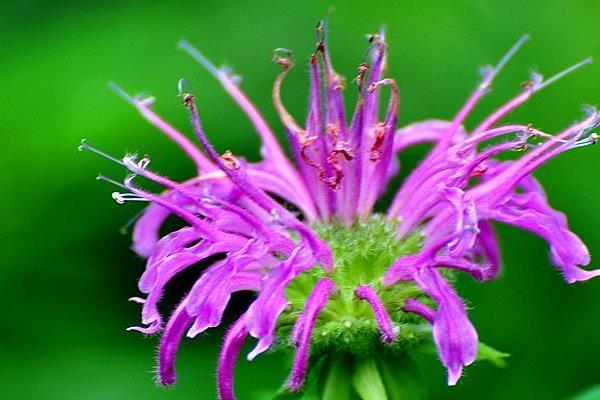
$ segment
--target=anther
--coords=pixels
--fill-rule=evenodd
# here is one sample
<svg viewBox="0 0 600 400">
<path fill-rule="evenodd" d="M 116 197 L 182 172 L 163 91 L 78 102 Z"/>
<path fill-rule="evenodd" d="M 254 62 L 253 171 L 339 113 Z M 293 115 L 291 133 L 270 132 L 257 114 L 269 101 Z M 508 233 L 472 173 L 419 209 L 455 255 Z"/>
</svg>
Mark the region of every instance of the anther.
<svg viewBox="0 0 600 400">
<path fill-rule="evenodd" d="M 178 92 L 183 104 L 188 107 L 193 106 L 194 97 L 190 92 L 185 90 L 189 85 L 189 84 L 185 78 L 181 78 L 178 82 Z"/>
<path fill-rule="evenodd" d="M 570 147 L 571 149 L 590 145 L 594 145 L 597 143 L 598 139 L 598 134 L 594 132 L 587 137 L 583 139 L 577 141 Z"/>
<path fill-rule="evenodd" d="M 383 141 L 385 137 L 386 127 L 383 123 L 379 123 L 373 128 L 375 138 L 374 142 L 370 150 L 370 161 L 375 162 L 380 158 L 381 154 L 381 148 Z"/>
<path fill-rule="evenodd" d="M 141 160 L 139 160 L 137 164 L 140 169 L 144 169 L 147 167 L 151 160 L 150 159 L 146 154 Z"/>
<path fill-rule="evenodd" d="M 361 63 L 358 68 L 358 74 L 352 81 L 352 82 L 356 82 L 358 86 L 360 91 L 362 92 L 363 87 L 366 74 L 367 73 L 369 69 L 369 65 L 366 63 Z"/>
<path fill-rule="evenodd" d="M 124 204 L 127 201 L 149 201 L 132 193 L 128 193 L 112 192 L 111 196 L 113 200 L 120 204 Z"/>
<path fill-rule="evenodd" d="M 137 304 L 141 304 L 141 305 L 145 304 L 146 300 L 140 297 L 131 297 L 127 300 L 129 301 Z"/>
<path fill-rule="evenodd" d="M 471 177 L 479 177 L 483 176 L 488 169 L 488 164 L 484 162 L 483 162 L 479 164 L 471 171 Z"/>
<path fill-rule="evenodd" d="M 240 163 L 238 159 L 233 155 L 231 151 L 227 150 L 224 154 L 220 156 L 221 161 L 223 162 L 225 166 L 229 168 L 229 169 L 236 170 L 240 168 Z"/>
<path fill-rule="evenodd" d="M 113 192 L 110 196 L 119 204 L 123 204 L 128 201 L 140 201 L 144 202 L 148 201 L 147 199 L 143 198 L 131 193 L 127 193 Z"/>
<path fill-rule="evenodd" d="M 316 25 L 315 30 L 315 35 L 318 42 L 322 42 L 324 38 L 326 25 L 324 20 L 319 20 Z"/>
<path fill-rule="evenodd" d="M 274 51 L 273 61 L 278 64 L 283 66 L 284 68 L 288 69 L 292 67 L 294 62 L 291 50 L 284 48 L 276 48 Z"/>
</svg>

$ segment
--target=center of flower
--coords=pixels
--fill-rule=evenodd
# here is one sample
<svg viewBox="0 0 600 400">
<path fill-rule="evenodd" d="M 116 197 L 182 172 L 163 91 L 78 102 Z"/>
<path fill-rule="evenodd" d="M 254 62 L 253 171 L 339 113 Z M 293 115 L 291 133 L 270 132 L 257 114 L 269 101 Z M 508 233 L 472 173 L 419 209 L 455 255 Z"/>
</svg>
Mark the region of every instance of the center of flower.
<svg viewBox="0 0 600 400">
<path fill-rule="evenodd" d="M 391 319 L 395 335 L 393 343 L 384 345 L 402 350 L 420 343 L 422 336 L 418 318 L 401 310 L 405 300 L 422 296 L 422 292 L 411 282 L 401 283 L 385 289 L 381 284 L 381 278 L 392 262 L 402 256 L 419 252 L 422 245 L 421 236 L 418 232 L 402 240 L 398 239 L 398 222 L 389 221 L 383 216 L 374 214 L 367 221 L 356 222 L 349 228 L 338 222 L 315 224 L 312 228 L 317 235 L 328 243 L 333 251 L 335 269 L 330 275 L 319 268 L 314 268 L 300 275 L 291 283 L 286 291 L 289 307 L 280 318 L 278 328 L 278 336 L 283 347 L 291 347 L 290 333 L 296 320 L 304 308 L 308 297 L 318 280 L 326 276 L 333 279 L 338 290 L 329 300 L 324 309 L 320 312 L 313 331 L 311 343 L 311 354 L 320 354 L 330 351 L 354 355 L 370 353 L 382 345 L 381 334 L 372 307 L 366 302 L 357 297 L 356 290 L 362 285 L 368 285 L 373 288 L 381 300 Z"/>
</svg>

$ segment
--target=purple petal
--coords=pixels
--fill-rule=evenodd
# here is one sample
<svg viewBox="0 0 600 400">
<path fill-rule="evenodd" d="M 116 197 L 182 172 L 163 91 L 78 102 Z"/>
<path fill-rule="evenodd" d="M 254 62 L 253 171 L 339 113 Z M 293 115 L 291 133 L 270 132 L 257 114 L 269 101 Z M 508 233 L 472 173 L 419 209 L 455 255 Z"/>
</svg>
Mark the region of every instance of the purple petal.
<svg viewBox="0 0 600 400">
<path fill-rule="evenodd" d="M 390 317 L 383 303 L 373 288 L 368 285 L 360 285 L 356 288 L 355 293 L 358 298 L 367 302 L 371 306 L 377 323 L 381 332 L 384 342 L 389 343 L 393 343 L 395 339 L 395 335 L 393 325 Z"/>
<path fill-rule="evenodd" d="M 426 320 L 430 323 L 433 324 L 435 317 L 435 311 L 426 305 L 419 301 L 415 299 L 407 299 L 403 305 L 403 309 L 407 312 L 413 313 L 420 316 Z"/>
<path fill-rule="evenodd" d="M 158 377 L 159 381 L 162 385 L 172 385 L 175 381 L 175 367 L 174 369 L 175 356 L 180 344 L 181 339 L 185 331 L 192 322 L 192 317 L 186 311 L 186 307 L 188 299 L 187 296 L 178 306 L 173 313 L 170 318 L 161 339 L 159 348 L 158 367 L 159 373 Z"/>
<path fill-rule="evenodd" d="M 398 129 L 395 134 L 394 145 L 394 153 L 398 153 L 409 147 L 419 144 L 431 142 L 435 143 L 444 135 L 451 126 L 451 122 L 447 121 L 433 119 L 414 123 Z M 455 143 L 465 139 L 466 135 L 463 127 L 460 127 L 458 132 L 455 137 Z"/>
<path fill-rule="evenodd" d="M 231 254 L 224 260 L 210 267 L 193 286 L 188 296 L 189 300 L 187 308 L 188 313 L 196 318 L 194 324 L 188 333 L 188 337 L 193 337 L 209 328 L 220 325 L 222 316 L 229 301 L 232 293 L 236 289 L 234 280 L 235 276 L 242 272 L 249 266 L 256 263 L 261 266 L 260 260 L 266 257 L 268 248 L 261 248 L 250 240 L 247 246 L 236 253 Z"/>
<path fill-rule="evenodd" d="M 532 199 L 526 203 L 517 204 L 510 202 L 492 212 L 491 218 L 527 230 L 540 236 L 549 242 L 552 262 L 563 272 L 567 282 L 571 283 L 588 279 L 600 275 L 600 270 L 587 271 L 577 267 L 581 265 L 588 265 L 590 261 L 589 251 L 583 242 L 572 232 L 568 228 L 564 215 L 552 209 L 546 205 L 545 209 L 539 208 L 544 205 L 538 200 Z"/>
<path fill-rule="evenodd" d="M 418 286 L 438 304 L 433 323 L 433 334 L 442 362 L 448 371 L 448 385 L 455 385 L 461 375 L 463 366 L 469 365 L 476 359 L 478 344 L 478 337 L 475 329 L 467 317 L 465 307 L 462 301 L 451 287 L 439 274 L 435 269 L 427 268 L 421 268 L 415 274 L 414 278 Z"/>
<path fill-rule="evenodd" d="M 225 337 L 218 362 L 217 371 L 217 387 L 220 400 L 236 400 L 233 385 L 235 364 L 247 334 L 246 326 L 245 313 L 231 326 Z"/>
<path fill-rule="evenodd" d="M 501 263 L 501 257 L 499 243 L 493 226 L 488 221 L 480 221 L 478 225 L 479 229 L 479 234 L 474 249 L 475 254 L 481 254 L 487 262 L 489 270 L 488 273 L 491 280 L 497 277 L 500 271 Z"/>
<path fill-rule="evenodd" d="M 248 356 L 250 361 L 255 357 L 269 348 L 274 339 L 277 318 L 287 306 L 288 302 L 285 296 L 285 290 L 290 282 L 302 272 L 313 266 L 315 260 L 302 248 L 297 248 L 288 259 L 280 263 L 265 279 L 258 297 L 250 306 L 247 312 L 248 330 L 251 335 L 259 340 L 258 344 Z"/>
<path fill-rule="evenodd" d="M 301 331 L 298 340 L 298 348 L 293 362 L 291 374 L 288 380 L 288 386 L 292 392 L 300 391 L 304 383 L 308 365 L 310 341 L 313 328 L 317 317 L 320 312 L 326 305 L 330 296 L 337 290 L 334 281 L 329 278 L 322 278 L 315 286 L 308 298 L 303 312 L 302 320 L 298 319 L 297 324 L 301 321 L 301 328 L 294 327 L 294 331 Z"/>
</svg>

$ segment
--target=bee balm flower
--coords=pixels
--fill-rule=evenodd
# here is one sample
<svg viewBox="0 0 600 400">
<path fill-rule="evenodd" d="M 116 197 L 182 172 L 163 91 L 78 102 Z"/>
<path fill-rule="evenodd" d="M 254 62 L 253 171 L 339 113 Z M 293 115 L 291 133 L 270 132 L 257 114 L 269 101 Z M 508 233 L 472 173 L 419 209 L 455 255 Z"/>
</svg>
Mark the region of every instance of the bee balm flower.
<svg viewBox="0 0 600 400">
<path fill-rule="evenodd" d="M 142 305 L 142 325 L 130 328 L 150 335 L 162 331 L 158 361 L 158 379 L 164 386 L 175 383 L 175 355 L 183 335 L 193 337 L 220 324 L 231 294 L 243 290 L 257 293 L 252 304 L 227 331 L 218 362 L 218 391 L 221 399 L 234 399 L 233 370 L 244 341 L 250 336 L 257 340 L 249 361 L 270 348 L 291 349 L 295 355 L 286 387 L 291 391 L 303 390 L 309 365 L 321 360 L 322 376 L 334 375 L 342 360 L 348 360 L 355 388 L 344 388 L 351 380 L 342 380 L 337 390 L 353 390 L 365 398 L 382 398 L 393 383 L 383 370 L 405 355 L 406 349 L 421 344 L 429 326 L 441 360 L 448 372 L 448 385 L 454 385 L 477 356 L 479 340 L 463 302 L 451 285 L 456 272 L 464 272 L 480 282 L 496 278 L 500 269 L 500 252 L 492 221 L 498 221 L 536 233 L 549 243 L 552 261 L 570 284 L 600 275 L 600 271 L 579 268 L 589 263 L 589 253 L 582 241 L 569 230 L 565 216 L 551 208 L 544 192 L 532 175 L 536 168 L 565 151 L 595 143 L 596 135 L 590 131 L 600 123 L 600 113 L 590 109 L 585 118 L 553 136 L 526 124 L 500 124 L 503 117 L 551 83 L 590 61 L 586 60 L 546 80 L 535 73 L 514 97 L 468 132 L 462 123 L 490 88 L 495 77 L 527 38 L 523 38 L 493 67 L 484 67 L 482 81 L 452 121 L 428 120 L 396 129 L 400 95 L 395 80 L 385 77 L 387 47 L 383 33 L 370 36 L 367 61 L 359 65 L 357 78 L 358 99 L 352 116 L 347 118 L 342 94 L 345 82 L 332 65 L 321 23 L 316 49 L 309 62 L 310 86 L 308 114 L 303 124 L 294 120 L 281 101 L 280 89 L 294 62 L 288 50 L 277 49 L 274 61 L 284 68 L 274 83 L 273 98 L 292 150 L 293 161 L 288 159 L 269 125 L 225 69 L 218 69 L 184 40 L 180 46 L 213 74 L 251 120 L 262 142 L 260 163 L 250 163 L 227 152 L 220 154 L 213 147 L 201 126 L 196 98 L 180 83 L 180 96 L 189 113 L 200 148 L 151 110 L 152 98 L 132 97 L 115 87 L 151 123 L 171 138 L 196 163 L 198 175 L 184 182 L 175 182 L 149 169 L 150 158 L 128 155 L 119 161 L 82 142 L 81 149 L 89 149 L 120 163 L 131 172 L 122 184 L 101 176 L 124 190 L 112 194 L 117 202 L 146 201 L 150 203 L 134 226 L 133 247 L 148 263 L 138 285 L 145 298 L 133 298 Z M 434 143 L 433 150 L 405 180 L 385 214 L 372 211 L 399 167 L 397 157 L 405 148 L 424 142 Z M 165 322 L 157 307 L 166 285 L 178 273 L 202 261 L 209 265 Z M 169 215 L 178 216 L 186 226 L 161 236 L 160 229 Z M 134 182 L 139 176 L 159 184 L 166 189 L 161 195 L 143 189 Z M 523 152 L 516 161 L 499 161 L 496 156 L 513 151 Z M 380 119 L 380 93 L 389 89 L 389 101 Z M 370 369 L 369 388 L 359 385 Z M 365 390 L 376 394 L 364 397 Z"/>
</svg>

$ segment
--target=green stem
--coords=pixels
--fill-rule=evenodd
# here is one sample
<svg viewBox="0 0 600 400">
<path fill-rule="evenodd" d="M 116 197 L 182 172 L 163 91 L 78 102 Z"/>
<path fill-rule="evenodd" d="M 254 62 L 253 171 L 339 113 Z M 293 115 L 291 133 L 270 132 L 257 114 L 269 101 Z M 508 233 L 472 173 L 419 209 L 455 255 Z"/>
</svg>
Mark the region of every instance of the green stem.
<svg viewBox="0 0 600 400">
<path fill-rule="evenodd" d="M 318 384 L 318 400 L 421 400 L 425 398 L 426 390 L 421 373 L 408 354 L 404 353 L 398 354 L 387 354 L 383 352 L 374 355 L 356 356 L 331 356 L 322 367 Z"/>
</svg>

